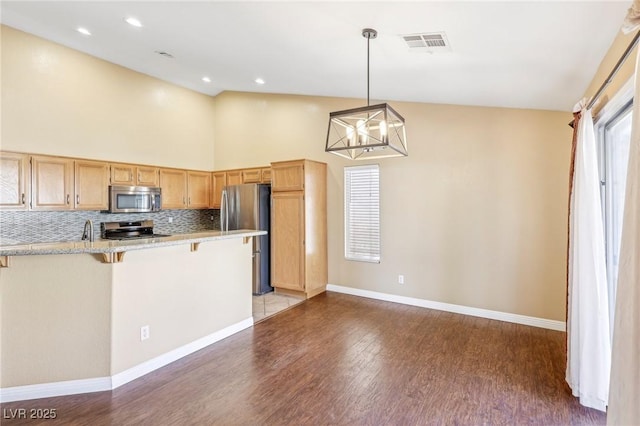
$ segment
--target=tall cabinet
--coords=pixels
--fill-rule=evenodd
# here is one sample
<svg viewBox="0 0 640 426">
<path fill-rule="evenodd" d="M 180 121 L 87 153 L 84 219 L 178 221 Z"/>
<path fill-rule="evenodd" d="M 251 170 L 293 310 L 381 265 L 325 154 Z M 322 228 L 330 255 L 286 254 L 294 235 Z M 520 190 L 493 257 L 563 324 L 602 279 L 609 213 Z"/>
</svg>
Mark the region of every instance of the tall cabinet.
<svg viewBox="0 0 640 426">
<path fill-rule="evenodd" d="M 326 198 L 326 164 L 309 160 L 296 160 L 271 163 L 272 194 L 271 231 L 271 283 L 277 292 L 299 295 L 309 298 L 325 291 L 327 283 L 327 221 Z"/>
</svg>

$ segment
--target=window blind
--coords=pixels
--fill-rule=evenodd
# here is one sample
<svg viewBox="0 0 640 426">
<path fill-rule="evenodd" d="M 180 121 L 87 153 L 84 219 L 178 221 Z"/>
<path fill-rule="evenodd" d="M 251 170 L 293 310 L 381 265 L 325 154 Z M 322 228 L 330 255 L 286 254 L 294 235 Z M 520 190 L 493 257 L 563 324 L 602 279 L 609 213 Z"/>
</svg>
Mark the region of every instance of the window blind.
<svg viewBox="0 0 640 426">
<path fill-rule="evenodd" d="M 380 262 L 380 238 L 379 165 L 366 165 L 362 166 L 345 167 L 344 177 L 345 199 L 345 259 L 350 260 L 373 262 Z"/>
</svg>

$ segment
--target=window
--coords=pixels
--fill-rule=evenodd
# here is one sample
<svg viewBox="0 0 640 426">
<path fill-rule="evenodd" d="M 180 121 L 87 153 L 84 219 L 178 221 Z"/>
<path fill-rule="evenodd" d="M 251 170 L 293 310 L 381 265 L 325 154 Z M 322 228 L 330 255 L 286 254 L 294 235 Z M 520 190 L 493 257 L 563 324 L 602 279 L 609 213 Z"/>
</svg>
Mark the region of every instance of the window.
<svg viewBox="0 0 640 426">
<path fill-rule="evenodd" d="M 627 98 L 627 102 L 610 109 L 598 121 L 596 125 L 599 145 L 600 161 L 601 194 L 605 235 L 608 290 L 611 324 L 612 328 L 617 284 L 619 258 L 627 172 L 631 134 L 632 111 L 633 101 Z"/>
<path fill-rule="evenodd" d="M 345 167 L 344 178 L 345 202 L 345 259 L 350 260 L 376 262 L 380 262 L 380 240 L 379 165 L 367 165 L 363 166 Z"/>
</svg>

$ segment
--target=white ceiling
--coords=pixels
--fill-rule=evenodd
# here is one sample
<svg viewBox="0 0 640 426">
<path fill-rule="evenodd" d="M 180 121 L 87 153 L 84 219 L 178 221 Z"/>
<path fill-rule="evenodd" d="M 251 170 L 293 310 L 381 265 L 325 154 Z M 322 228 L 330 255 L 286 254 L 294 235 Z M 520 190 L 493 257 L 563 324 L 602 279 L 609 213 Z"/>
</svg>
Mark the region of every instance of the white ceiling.
<svg viewBox="0 0 640 426">
<path fill-rule="evenodd" d="M 210 95 L 226 90 L 366 98 L 366 40 L 361 35 L 362 28 L 371 27 L 378 31 L 378 38 L 371 41 L 371 100 L 404 101 L 561 110 L 569 110 L 583 94 L 617 33 L 631 1 L 513 1 L 477 1 L 369 2 L 321 1 L 289 2 L 201 1 L 1 1 L 0 19 L 2 23 L 155 77 Z M 409 51 L 400 34 L 445 31 L 452 48 L 450 53 L 433 54 Z M 126 16 L 135 16 L 145 25 L 138 29 L 123 22 Z M 93 36 L 84 36 L 75 31 L 80 25 L 89 29 Z M 158 55 L 155 51 L 170 52 L 174 60 Z M 259 87 L 253 80 L 261 76 L 267 83 Z M 200 80 L 206 74 L 213 81 L 208 84 Z"/>
</svg>

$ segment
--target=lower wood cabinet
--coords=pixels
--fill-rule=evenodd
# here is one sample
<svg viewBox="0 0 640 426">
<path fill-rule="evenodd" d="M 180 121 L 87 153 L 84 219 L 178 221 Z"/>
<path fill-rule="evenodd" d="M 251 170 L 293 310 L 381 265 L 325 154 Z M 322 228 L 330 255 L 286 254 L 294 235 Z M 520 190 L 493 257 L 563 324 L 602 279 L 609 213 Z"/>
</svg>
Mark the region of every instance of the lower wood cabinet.
<svg viewBox="0 0 640 426">
<path fill-rule="evenodd" d="M 272 275 L 272 285 L 278 289 L 286 289 L 304 292 L 305 288 L 305 239 L 304 194 L 300 192 L 276 192 L 272 194 L 270 239 L 272 247 L 271 253 Z"/>
</svg>

